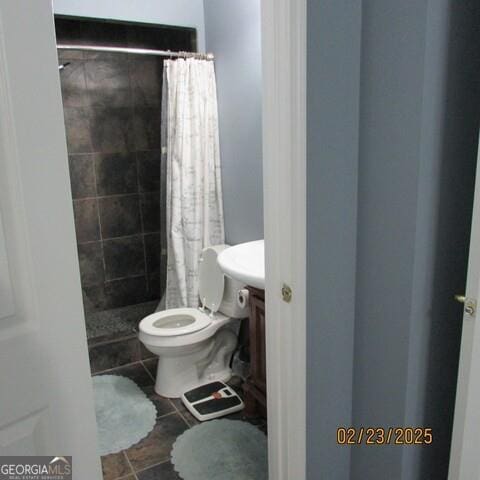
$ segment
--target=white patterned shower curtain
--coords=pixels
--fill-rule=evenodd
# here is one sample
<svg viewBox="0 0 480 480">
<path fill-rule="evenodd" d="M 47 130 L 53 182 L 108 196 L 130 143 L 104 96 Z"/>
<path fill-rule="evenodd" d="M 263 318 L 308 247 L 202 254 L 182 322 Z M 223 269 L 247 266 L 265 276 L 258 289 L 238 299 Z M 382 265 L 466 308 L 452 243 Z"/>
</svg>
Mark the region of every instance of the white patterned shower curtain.
<svg viewBox="0 0 480 480">
<path fill-rule="evenodd" d="M 217 99 L 214 66 L 213 61 L 192 59 L 165 60 L 163 81 L 162 122 L 162 153 L 166 162 L 166 203 L 167 271 L 165 301 L 165 308 L 198 307 L 198 266 L 200 254 L 204 247 L 224 243 L 224 228 L 219 143 Z"/>
</svg>

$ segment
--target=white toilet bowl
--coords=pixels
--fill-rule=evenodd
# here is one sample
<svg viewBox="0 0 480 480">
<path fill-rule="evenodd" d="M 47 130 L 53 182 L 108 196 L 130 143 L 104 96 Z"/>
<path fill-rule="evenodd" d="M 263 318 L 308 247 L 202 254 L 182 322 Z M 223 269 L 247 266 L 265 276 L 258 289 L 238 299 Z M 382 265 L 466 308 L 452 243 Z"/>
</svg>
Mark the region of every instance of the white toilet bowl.
<svg viewBox="0 0 480 480">
<path fill-rule="evenodd" d="M 217 254 L 227 246 L 208 247 L 203 251 L 200 264 L 199 287 L 200 297 L 205 308 L 179 308 L 154 313 L 144 318 L 139 324 L 139 338 L 148 350 L 159 356 L 155 387 L 157 393 L 165 397 L 178 398 L 186 391 L 212 381 L 226 381 L 231 377 L 230 361 L 237 344 L 239 325 L 239 319 L 247 317 L 247 311 L 236 304 L 235 293 L 244 286 L 227 278 L 224 286 L 224 277 L 216 262 Z"/>
</svg>

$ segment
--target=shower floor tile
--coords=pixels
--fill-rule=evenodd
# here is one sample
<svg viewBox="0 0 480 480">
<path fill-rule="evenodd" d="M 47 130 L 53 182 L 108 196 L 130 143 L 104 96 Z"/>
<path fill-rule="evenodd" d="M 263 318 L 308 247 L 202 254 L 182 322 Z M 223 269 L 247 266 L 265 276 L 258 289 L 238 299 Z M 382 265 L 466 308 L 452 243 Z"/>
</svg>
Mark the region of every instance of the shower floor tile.
<svg viewBox="0 0 480 480">
<path fill-rule="evenodd" d="M 114 337 L 133 333 L 138 331 L 138 324 L 142 318 L 154 312 L 158 304 L 158 300 L 119 308 L 95 312 L 88 312 L 85 317 L 87 336 L 88 340 L 96 339 L 102 336 L 102 340 L 116 338 Z"/>
</svg>

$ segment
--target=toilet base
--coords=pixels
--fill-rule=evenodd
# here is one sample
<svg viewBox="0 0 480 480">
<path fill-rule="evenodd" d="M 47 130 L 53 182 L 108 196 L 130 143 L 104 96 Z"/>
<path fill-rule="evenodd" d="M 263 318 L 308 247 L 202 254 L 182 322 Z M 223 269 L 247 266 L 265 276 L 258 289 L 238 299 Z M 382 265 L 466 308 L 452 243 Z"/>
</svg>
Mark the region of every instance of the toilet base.
<svg viewBox="0 0 480 480">
<path fill-rule="evenodd" d="M 158 369 L 154 389 L 157 394 L 163 397 L 170 398 L 180 398 L 185 392 L 200 386 L 204 384 L 216 381 L 227 382 L 231 379 L 232 373 L 231 368 L 215 374 L 209 374 L 209 376 L 193 378 L 193 376 L 186 380 L 186 375 L 182 376 L 185 383 L 182 381 L 178 381 L 168 382 L 162 375 L 158 376 Z"/>
<path fill-rule="evenodd" d="M 204 384 L 216 381 L 226 381 L 230 380 L 232 373 L 230 366 L 230 362 L 237 343 L 237 337 L 231 328 L 225 327 L 217 331 L 214 336 L 206 340 L 190 346 L 181 348 L 162 349 L 159 354 L 155 386 L 155 392 L 163 397 L 172 398 L 179 398 L 187 391 Z"/>
</svg>

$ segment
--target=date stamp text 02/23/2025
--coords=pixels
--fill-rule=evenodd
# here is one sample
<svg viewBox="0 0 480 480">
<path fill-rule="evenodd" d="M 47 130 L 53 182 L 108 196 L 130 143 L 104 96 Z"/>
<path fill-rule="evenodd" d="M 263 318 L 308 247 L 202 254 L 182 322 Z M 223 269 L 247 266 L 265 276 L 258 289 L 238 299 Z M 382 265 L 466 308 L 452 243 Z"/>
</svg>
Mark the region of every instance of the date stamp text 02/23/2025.
<svg viewBox="0 0 480 480">
<path fill-rule="evenodd" d="M 381 427 L 341 427 L 337 429 L 337 444 L 342 445 L 430 445 L 433 441 L 432 428 L 416 427 L 389 427 L 385 428 Z"/>
</svg>

